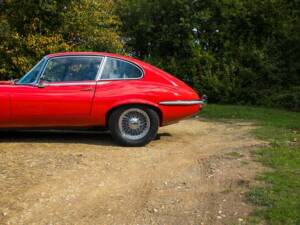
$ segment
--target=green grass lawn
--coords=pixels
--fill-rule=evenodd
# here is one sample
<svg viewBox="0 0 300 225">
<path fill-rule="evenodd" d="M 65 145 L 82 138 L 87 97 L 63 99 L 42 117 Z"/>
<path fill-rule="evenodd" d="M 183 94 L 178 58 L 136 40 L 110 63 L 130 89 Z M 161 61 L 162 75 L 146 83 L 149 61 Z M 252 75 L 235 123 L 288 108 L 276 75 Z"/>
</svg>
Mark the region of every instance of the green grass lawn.
<svg viewBox="0 0 300 225">
<path fill-rule="evenodd" d="M 264 181 L 265 185 L 259 187 L 255 187 L 248 193 L 247 198 L 253 203 L 257 205 L 257 209 L 254 214 L 250 219 L 251 223 L 258 223 L 263 220 L 268 224 L 275 225 L 300 225 L 300 113 L 284 111 L 275 109 L 253 107 L 241 106 L 217 105 L 207 105 L 200 114 L 204 118 L 216 120 L 234 120 L 253 121 L 258 127 L 253 132 L 257 137 L 266 140 L 270 142 L 270 147 L 257 150 L 254 154 L 257 159 L 265 165 L 273 169 L 258 176 L 258 178 Z"/>
</svg>

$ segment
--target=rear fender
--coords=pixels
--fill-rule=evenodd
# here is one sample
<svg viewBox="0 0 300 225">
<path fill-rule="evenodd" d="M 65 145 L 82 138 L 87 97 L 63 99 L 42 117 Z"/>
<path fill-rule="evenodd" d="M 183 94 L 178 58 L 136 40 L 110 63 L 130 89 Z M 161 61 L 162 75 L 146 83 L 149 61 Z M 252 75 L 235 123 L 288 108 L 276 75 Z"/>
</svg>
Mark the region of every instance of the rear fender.
<svg viewBox="0 0 300 225">
<path fill-rule="evenodd" d="M 150 107 L 154 109 L 159 114 L 160 120 L 160 125 L 162 125 L 163 118 L 163 114 L 161 109 L 159 105 L 154 103 L 153 102 L 141 99 L 129 99 L 131 100 L 126 100 L 118 102 L 114 104 L 109 108 L 108 108 L 107 112 L 105 116 L 106 120 L 105 122 L 106 124 L 104 125 L 107 125 L 108 118 L 112 111 L 118 108 L 129 105 L 142 105 Z"/>
</svg>

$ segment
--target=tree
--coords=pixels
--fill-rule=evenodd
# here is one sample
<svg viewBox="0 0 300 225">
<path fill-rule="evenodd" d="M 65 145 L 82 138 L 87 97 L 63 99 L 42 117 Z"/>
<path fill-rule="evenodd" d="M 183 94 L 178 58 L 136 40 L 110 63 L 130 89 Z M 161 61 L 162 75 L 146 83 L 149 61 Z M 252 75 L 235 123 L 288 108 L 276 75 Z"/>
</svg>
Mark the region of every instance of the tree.
<svg viewBox="0 0 300 225">
<path fill-rule="evenodd" d="M 0 79 L 6 79 L 22 75 L 39 59 L 47 53 L 63 51 L 87 50 L 92 51 L 127 52 L 131 55 L 150 62 L 177 76 L 191 85 L 199 92 L 208 94 L 211 102 L 279 106 L 299 110 L 300 98 L 300 54 L 300 39 L 299 0 L 105 0 L 0 0 Z"/>
<path fill-rule="evenodd" d="M 14 77 L 19 77 L 23 74 L 44 55 L 55 52 L 84 50 L 97 51 L 107 51 L 118 52 L 122 51 L 122 43 L 118 31 L 121 24 L 119 19 L 115 14 L 114 2 L 110 0 L 62 0 L 58 1 L 44 0 L 20 0 L 5 0 L 1 3 L 0 10 L 0 16 L 1 20 L 0 25 L 0 52 L 1 56 L 0 63 L 0 75 L 1 79 L 6 79 Z"/>
<path fill-rule="evenodd" d="M 300 81 L 299 74 L 299 29 L 299 2 L 294 0 L 173 0 L 121 0 L 119 12 L 123 25 L 123 33 L 127 48 L 133 55 L 151 62 L 174 74 L 192 85 L 200 92 L 208 94 L 212 102 L 250 104 L 277 105 L 287 101 L 287 107 L 299 110 L 300 95 L 299 90 Z M 277 92 L 283 93 L 281 101 Z"/>
</svg>

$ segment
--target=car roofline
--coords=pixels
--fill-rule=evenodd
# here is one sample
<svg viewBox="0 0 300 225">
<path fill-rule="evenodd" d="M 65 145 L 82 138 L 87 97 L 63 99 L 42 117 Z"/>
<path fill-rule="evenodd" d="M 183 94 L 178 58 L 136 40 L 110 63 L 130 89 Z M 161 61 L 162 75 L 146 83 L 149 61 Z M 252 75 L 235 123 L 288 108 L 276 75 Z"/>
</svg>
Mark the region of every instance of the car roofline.
<svg viewBox="0 0 300 225">
<path fill-rule="evenodd" d="M 110 57 L 120 59 L 127 61 L 130 61 L 135 63 L 141 66 L 146 64 L 140 60 L 137 59 L 132 57 L 116 54 L 112 53 L 102 52 L 61 52 L 59 53 L 55 53 L 46 55 L 46 56 L 48 59 L 56 57 L 71 56 L 97 56 Z"/>
</svg>

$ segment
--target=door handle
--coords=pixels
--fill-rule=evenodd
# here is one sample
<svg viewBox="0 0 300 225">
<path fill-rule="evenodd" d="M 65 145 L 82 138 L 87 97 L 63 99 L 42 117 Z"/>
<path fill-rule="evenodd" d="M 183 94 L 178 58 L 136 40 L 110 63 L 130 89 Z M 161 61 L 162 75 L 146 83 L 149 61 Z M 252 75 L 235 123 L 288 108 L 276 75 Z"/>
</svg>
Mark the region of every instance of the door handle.
<svg viewBox="0 0 300 225">
<path fill-rule="evenodd" d="M 79 90 L 81 91 L 85 91 L 86 92 L 95 90 L 92 88 L 86 88 L 84 89 Z"/>
</svg>

